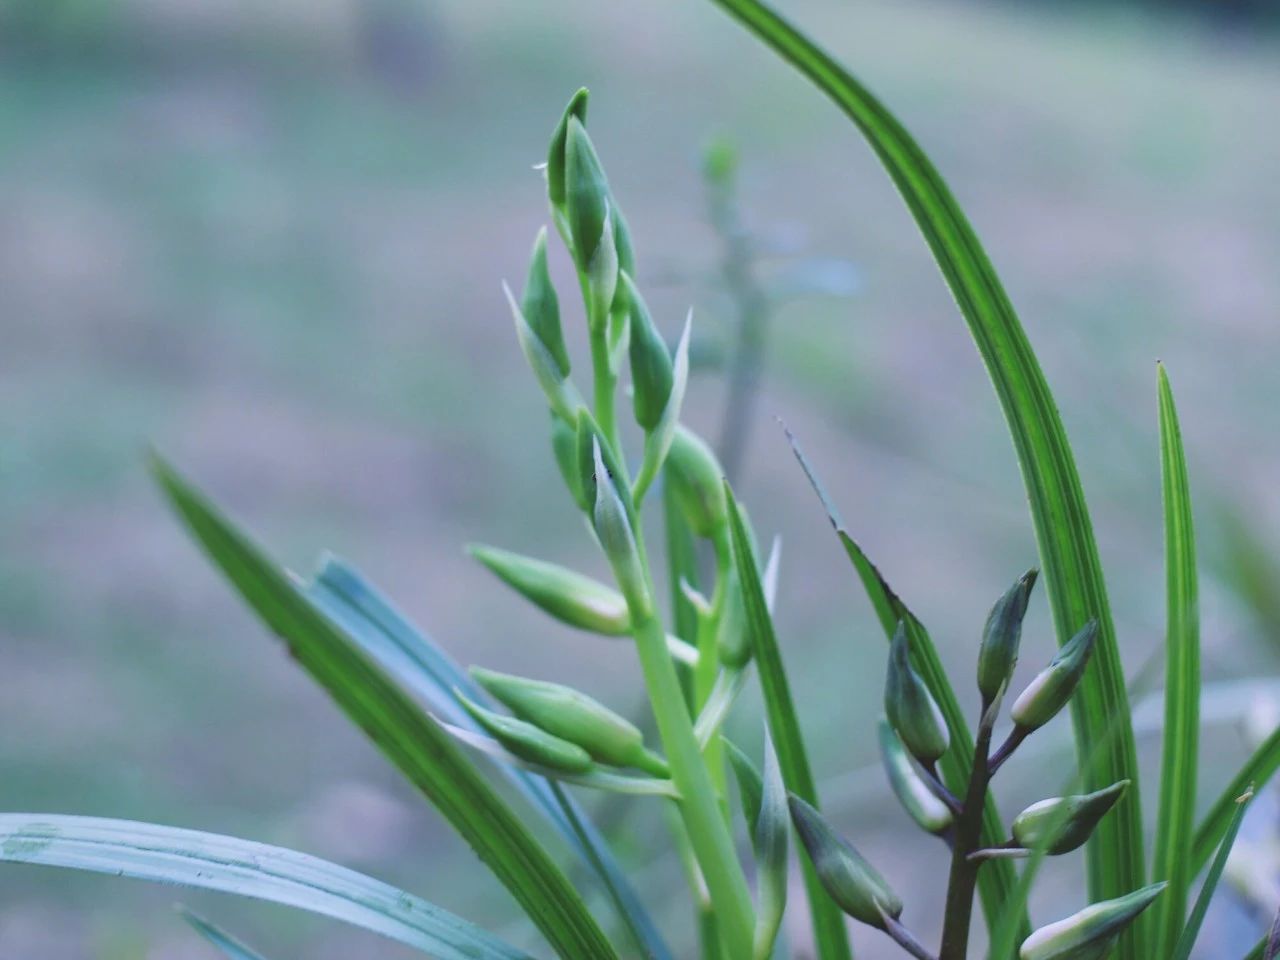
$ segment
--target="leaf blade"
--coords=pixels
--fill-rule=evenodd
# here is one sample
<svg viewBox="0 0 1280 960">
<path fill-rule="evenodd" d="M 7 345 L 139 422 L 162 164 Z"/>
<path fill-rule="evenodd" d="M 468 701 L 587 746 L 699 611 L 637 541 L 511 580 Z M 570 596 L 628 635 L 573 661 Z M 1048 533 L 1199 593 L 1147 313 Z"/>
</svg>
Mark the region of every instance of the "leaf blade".
<svg viewBox="0 0 1280 960">
<path fill-rule="evenodd" d="M 1196 796 L 1200 679 L 1198 593 L 1195 539 L 1187 468 L 1175 403 L 1165 368 L 1160 364 L 1157 372 L 1162 484 L 1166 549 L 1167 607 L 1165 717 L 1160 799 L 1154 844 L 1153 881 L 1167 880 L 1169 884 L 1151 916 L 1154 956 L 1167 956 L 1183 930 L 1190 880 Z"/>
<path fill-rule="evenodd" d="M 740 509 L 727 480 L 725 488 L 729 511 L 733 559 L 739 575 L 747 618 L 747 624 L 768 716 L 768 726 L 773 736 L 786 789 L 816 807 L 818 803 L 816 788 L 791 694 L 789 684 L 750 541 Z M 826 893 L 809 860 L 802 857 L 803 877 L 813 923 L 815 945 L 821 960 L 849 960 L 852 956 L 843 914 Z"/>
<path fill-rule="evenodd" d="M 1189 960 L 1210 902 L 1218 884 L 1253 794 L 1251 788 L 1236 801 L 1236 809 L 1192 910 L 1170 956 L 1170 960 Z"/>
<path fill-rule="evenodd" d="M 104 873 L 229 893 L 302 909 L 375 932 L 425 952 L 439 960 L 532 960 L 528 955 L 505 944 L 479 928 L 427 902 L 355 871 L 288 849 L 216 834 L 129 821 L 51 814 L 0 813 L 0 860 Z"/>
<path fill-rule="evenodd" d="M 184 908 L 182 913 L 185 920 L 212 945 L 230 960 L 266 960 L 263 956 L 252 950 L 216 926 Z"/>
<path fill-rule="evenodd" d="M 1260 791 L 1271 779 L 1280 767 L 1280 728 L 1277 728 L 1255 751 L 1215 801 L 1197 829 L 1193 842 L 1191 855 L 1192 875 L 1196 875 L 1206 864 L 1228 829 L 1236 808 L 1235 799 L 1251 786 Z"/>
<path fill-rule="evenodd" d="M 858 128 L 881 161 L 917 223 L 959 307 L 990 376 L 1010 430 L 1026 488 L 1058 640 L 1063 644 L 1090 618 L 1098 619 L 1100 629 L 1096 653 L 1071 708 L 1078 757 L 1083 763 L 1101 725 L 1114 716 L 1122 719 L 1116 740 L 1087 772 L 1090 790 L 1127 778 L 1135 785 L 1086 846 L 1090 900 L 1111 899 L 1143 886 L 1145 863 L 1136 753 L 1118 646 L 1092 526 L 1071 449 L 1048 384 L 1005 291 L 978 238 L 936 168 L 898 120 L 844 68 L 760 0 L 714 0 L 829 97 Z M 1148 958 L 1142 925 L 1121 939 L 1121 957 L 1132 960 Z"/>
<path fill-rule="evenodd" d="M 284 640 L 293 656 L 420 792 L 425 795 L 506 886 L 535 925 L 562 956 L 583 960 L 615 959 L 616 954 L 576 890 L 535 837 L 500 798 L 444 729 L 395 684 L 334 623 L 317 611 L 294 584 L 206 498 L 163 461 L 154 456 L 151 469 L 166 496 L 195 539 L 268 628 Z"/>
</svg>

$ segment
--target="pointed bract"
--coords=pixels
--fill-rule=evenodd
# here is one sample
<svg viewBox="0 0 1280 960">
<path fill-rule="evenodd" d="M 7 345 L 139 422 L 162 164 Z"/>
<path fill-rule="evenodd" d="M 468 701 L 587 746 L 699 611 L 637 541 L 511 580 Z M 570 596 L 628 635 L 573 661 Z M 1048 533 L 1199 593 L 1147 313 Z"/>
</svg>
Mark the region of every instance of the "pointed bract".
<svg viewBox="0 0 1280 960">
<path fill-rule="evenodd" d="M 566 216 L 579 268 L 588 273 L 607 226 L 612 246 L 612 226 L 608 223 L 609 191 L 607 180 L 593 145 L 584 127 L 576 116 L 569 116 L 567 124 L 564 157 L 565 206 Z"/>
<path fill-rule="evenodd" d="M 678 425 L 675 430 L 665 461 L 665 476 L 681 513 L 690 527 L 698 536 L 709 538 L 724 530 L 728 522 L 727 503 L 723 486 L 724 471 L 714 453 L 704 440 L 683 425 Z"/>
<path fill-rule="evenodd" d="M 630 311 L 630 362 L 633 386 L 633 396 L 635 420 L 647 432 L 652 431 L 661 419 L 671 393 L 673 381 L 672 357 L 664 340 L 656 328 L 646 304 L 628 274 L 621 272 L 620 285 L 625 291 Z"/>
<path fill-rule="evenodd" d="M 574 95 L 566 107 L 552 135 L 547 158 L 546 171 L 549 199 L 553 208 L 562 208 L 566 200 L 565 177 L 565 152 L 568 122 L 571 117 L 577 119 L 579 123 L 585 124 L 586 120 L 589 95 L 587 88 L 580 88 Z"/>
<path fill-rule="evenodd" d="M 614 477 L 609 472 L 603 460 L 598 439 L 593 444 L 593 458 L 595 466 L 595 504 L 593 513 L 594 527 L 598 539 L 612 570 L 633 614 L 633 619 L 650 610 L 652 603 L 629 514 L 619 494 Z"/>
<path fill-rule="evenodd" d="M 784 912 L 787 896 L 787 858 L 789 827 L 789 811 L 787 794 L 773 742 L 766 727 L 764 738 L 764 766 L 762 780 L 762 799 L 752 836 L 757 866 L 758 885 L 756 925 L 753 940 L 753 960 L 767 960 L 771 957 Z"/>
<path fill-rule="evenodd" d="M 455 689 L 455 694 L 462 705 L 481 727 L 503 746 L 509 753 L 529 763 L 572 774 L 584 774 L 595 765 L 589 754 L 582 747 L 555 736 L 525 721 L 497 713 L 480 706 Z"/>
<path fill-rule="evenodd" d="M 527 324 L 556 362 L 562 380 L 569 375 L 571 366 L 561 327 L 559 301 L 548 271 L 546 252 L 546 228 L 539 231 L 534 245 L 525 287 L 521 301 L 521 310 Z"/>
</svg>

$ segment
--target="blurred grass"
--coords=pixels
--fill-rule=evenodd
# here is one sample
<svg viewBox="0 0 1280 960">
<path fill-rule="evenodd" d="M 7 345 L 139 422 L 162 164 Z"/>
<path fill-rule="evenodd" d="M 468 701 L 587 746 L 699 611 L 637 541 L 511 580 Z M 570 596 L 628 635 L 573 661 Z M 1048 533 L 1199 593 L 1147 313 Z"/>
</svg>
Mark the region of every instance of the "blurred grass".
<svg viewBox="0 0 1280 960">
<path fill-rule="evenodd" d="M 327 545 L 360 564 L 460 658 L 543 675 L 549 655 L 562 676 L 629 708 L 638 689 L 626 648 L 566 635 L 499 592 L 461 556 L 460 543 L 477 538 L 599 569 L 546 454 L 545 419 L 505 320 L 497 281 L 518 276 L 545 207 L 533 165 L 565 96 L 582 82 L 594 88 L 592 127 L 638 238 L 642 274 L 671 263 L 714 264 L 717 240 L 705 224 L 696 153 L 710 129 L 728 129 L 743 148 L 741 201 L 754 225 L 800 225 L 815 248 L 857 261 L 865 284 L 855 301 L 802 301 L 780 310 L 744 497 L 761 529 L 787 538 L 779 627 L 801 708 L 820 778 L 840 775 L 873 759 L 849 744 L 873 722 L 884 649 L 769 415 L 784 414 L 891 580 L 906 580 L 951 669 L 966 677 L 985 608 L 1034 550 L 1011 452 L 982 371 L 918 237 L 878 169 L 825 105 L 709 8 L 668 2 L 657 19 L 623 4 L 281 3 L 62 2 L 67 21 L 42 38 L 8 29 L 0 43 L 0 330 L 0 669 L 12 690 L 0 700 L 5 807 L 149 818 L 305 847 L 398 882 L 481 922 L 509 923 L 511 907 L 267 640 L 183 541 L 143 479 L 139 453 L 153 440 L 300 568 Z M 1254 539 L 1280 553 L 1279 452 L 1267 414 L 1277 403 L 1280 211 L 1277 41 L 1093 6 L 1081 15 L 933 1 L 790 4 L 902 114 L 940 163 L 989 246 L 1059 394 L 1093 507 L 1128 663 L 1136 664 L 1161 642 L 1162 595 L 1156 423 L 1149 399 L 1157 354 L 1176 376 L 1194 485 L 1246 512 Z M 50 957 L 203 954 L 166 908 L 170 893 L 93 879 L 0 872 L 0 954 Z M 199 901 L 270 953 L 398 957 L 393 948 L 272 910 Z M 1275 652 L 1249 641 L 1249 612 L 1213 579 L 1203 585 L 1206 677 L 1275 670 Z M 845 824 L 900 885 L 913 887 L 896 812 L 878 809 Z M 719 388 L 705 379 L 691 391 L 696 427 L 719 423 Z M 648 297 L 668 333 L 695 291 L 674 288 Z M 1029 619 L 1027 662 L 1051 647 L 1042 604 Z M 1225 532 L 1214 516 L 1197 516 L 1207 542 Z M 661 898 L 661 865 L 646 886 Z"/>
</svg>

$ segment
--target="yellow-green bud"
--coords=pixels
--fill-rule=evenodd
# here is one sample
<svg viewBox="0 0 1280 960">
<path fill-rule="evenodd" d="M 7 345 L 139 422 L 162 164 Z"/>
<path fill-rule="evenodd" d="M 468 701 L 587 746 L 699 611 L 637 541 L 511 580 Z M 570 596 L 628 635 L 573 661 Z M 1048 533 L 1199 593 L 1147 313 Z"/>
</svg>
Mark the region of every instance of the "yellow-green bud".
<svg viewBox="0 0 1280 960">
<path fill-rule="evenodd" d="M 458 700 L 479 725 L 513 755 L 529 763 L 572 774 L 587 773 L 594 765 L 590 755 L 582 747 L 547 732 L 525 721 L 493 712 L 471 701 L 455 689 Z"/>
<path fill-rule="evenodd" d="M 669 775 L 665 761 L 645 748 L 642 732 L 632 723 L 585 694 L 569 687 L 473 667 L 470 672 L 473 678 L 493 696 L 508 707 L 518 717 L 557 737 L 582 747 L 597 761 L 620 767 L 635 767 L 660 776 Z"/>
<path fill-rule="evenodd" d="M 697 535 L 708 538 L 725 529 L 728 521 L 727 505 L 723 485 L 724 471 L 710 447 L 696 434 L 681 425 L 676 428 L 665 462 L 665 476 L 677 504 L 688 525 Z"/>
<path fill-rule="evenodd" d="M 1119 898 L 1090 905 L 1072 916 L 1038 929 L 1023 942 L 1019 951 L 1019 960 L 1100 960 L 1107 955 L 1119 937 L 1134 919 L 1146 909 L 1165 888 L 1165 882 L 1150 885 Z"/>
<path fill-rule="evenodd" d="M 589 508 L 589 504 L 584 497 L 582 489 L 582 480 L 578 465 L 577 440 L 576 423 L 570 422 L 552 409 L 551 441 L 554 457 L 565 484 L 576 505 L 585 512 Z"/>
<path fill-rule="evenodd" d="M 881 876 L 854 847 L 836 833 L 820 812 L 798 797 L 790 795 L 789 802 L 793 822 L 823 887 L 842 910 L 862 922 L 881 929 L 885 927 L 885 916 L 897 920 L 903 909 L 902 901 Z"/>
<path fill-rule="evenodd" d="M 940 834 L 953 823 L 953 812 L 937 795 L 929 784 L 926 774 L 919 763 L 910 753 L 887 719 L 882 717 L 879 722 L 878 729 L 881 758 L 892 789 L 903 807 L 919 826 L 929 833 Z"/>
<path fill-rule="evenodd" d="M 558 297 L 548 272 L 546 253 L 546 229 L 542 228 L 536 237 L 525 287 L 521 302 L 521 311 L 527 324 L 555 361 L 562 379 L 569 375 L 571 366 L 561 327 Z"/>
<path fill-rule="evenodd" d="M 1013 839 L 1025 849 L 1038 849 L 1043 847 L 1049 855 L 1059 855 L 1075 850 L 1087 841 L 1098 823 L 1123 795 L 1131 782 L 1126 779 L 1093 793 L 1046 799 L 1028 807 L 1014 819 L 1011 828 Z"/>
<path fill-rule="evenodd" d="M 1047 667 L 1037 675 L 1019 696 L 1011 708 L 1010 715 L 1016 725 L 1028 731 L 1036 729 L 1048 722 L 1069 702 L 1087 665 L 1093 650 L 1098 631 L 1098 623 L 1092 619 L 1062 647 Z"/>
<path fill-rule="evenodd" d="M 910 665 L 909 644 L 904 623 L 899 621 L 891 644 L 884 699 L 885 711 L 893 727 L 912 754 L 921 761 L 934 761 L 943 755 L 949 747 L 949 731 L 940 708 L 924 681 Z"/>
<path fill-rule="evenodd" d="M 647 432 L 652 431 L 661 420 L 671 394 L 673 379 L 672 358 L 665 342 L 655 326 L 650 313 L 640 293 L 627 273 L 621 272 L 619 296 L 624 292 L 630 311 L 630 362 L 632 378 L 635 420 Z"/>
<path fill-rule="evenodd" d="M 570 626 L 609 636 L 620 636 L 630 633 L 631 623 L 624 596 L 593 579 L 557 565 L 500 549 L 481 545 L 473 545 L 468 548 L 471 555 L 502 580 L 546 612 Z"/>
<path fill-rule="evenodd" d="M 589 95 L 587 88 L 581 88 L 574 95 L 566 107 L 552 135 L 547 159 L 546 170 L 549 200 L 553 209 L 562 208 L 566 203 L 565 170 L 565 155 L 568 121 L 572 117 L 585 125 Z"/>
<path fill-rule="evenodd" d="M 1037 577 L 1037 571 L 1033 569 L 1024 574 L 995 604 L 986 621 L 978 657 L 977 681 L 980 692 L 987 702 L 993 701 L 1010 677 L 1017 662 L 1022 628 L 1030 594 Z"/>
<path fill-rule="evenodd" d="M 593 513 L 594 529 L 617 582 L 635 616 L 639 617 L 650 610 L 652 602 L 628 511 L 620 496 L 613 477 L 605 467 L 598 439 L 593 446 L 595 469 L 595 504 Z"/>
</svg>

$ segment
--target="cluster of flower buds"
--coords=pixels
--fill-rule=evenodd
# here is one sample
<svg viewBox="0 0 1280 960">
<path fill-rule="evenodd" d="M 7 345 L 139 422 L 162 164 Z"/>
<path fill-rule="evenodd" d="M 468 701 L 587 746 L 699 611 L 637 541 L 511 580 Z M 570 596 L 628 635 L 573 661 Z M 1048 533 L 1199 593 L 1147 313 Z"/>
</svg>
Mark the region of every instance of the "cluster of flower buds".
<svg viewBox="0 0 1280 960">
<path fill-rule="evenodd" d="M 1127 779 L 1091 793 L 1051 798 L 1029 806 L 1012 822 L 1010 839 L 998 846 L 982 849 L 978 843 L 982 811 L 992 775 L 1026 737 L 1053 718 L 1071 699 L 1089 661 L 1097 635 L 1096 622 L 1087 623 L 1017 697 L 1011 709 L 1013 731 L 995 754 L 989 752 L 992 728 L 1018 659 L 1023 621 L 1037 573 L 1033 570 L 1019 578 L 995 604 L 983 629 L 978 657 L 977 684 L 982 700 L 978 753 L 962 800 L 940 781 L 936 765 L 951 746 L 951 732 L 935 695 L 912 661 L 913 623 L 899 622 L 891 641 L 885 687 L 884 709 L 878 732 L 881 757 L 893 793 L 918 827 L 945 840 L 956 859 L 971 864 L 975 875 L 983 861 L 997 857 L 1064 854 L 1082 847 L 1103 817 L 1121 800 L 1129 785 Z M 830 895 L 850 916 L 887 932 L 916 957 L 932 957 L 899 924 L 902 903 L 883 878 L 813 807 L 794 797 L 790 800 L 793 821 L 818 875 Z M 1022 944 L 1021 960 L 1101 960 L 1127 926 L 1159 893 L 1163 885 L 1153 885 L 1116 900 L 1097 903 L 1071 917 L 1038 930 Z"/>
</svg>

